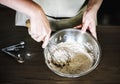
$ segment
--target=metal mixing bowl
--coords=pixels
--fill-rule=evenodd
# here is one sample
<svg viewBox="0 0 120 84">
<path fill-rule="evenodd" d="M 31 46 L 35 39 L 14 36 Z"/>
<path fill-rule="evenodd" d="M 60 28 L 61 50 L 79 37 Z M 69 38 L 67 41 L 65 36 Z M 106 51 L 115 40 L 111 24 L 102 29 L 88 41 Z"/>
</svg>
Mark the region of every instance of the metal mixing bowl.
<svg viewBox="0 0 120 84">
<path fill-rule="evenodd" d="M 83 33 L 82 34 L 81 30 L 76 29 L 72 28 L 68 28 L 70 29 L 64 29 L 59 31 L 51 36 L 50 40 L 47 46 L 44 50 L 45 61 L 50 70 L 51 70 L 58 75 L 64 77 L 79 77 L 87 74 L 94 70 L 98 65 L 100 60 L 101 52 L 100 46 L 97 40 L 87 32 Z M 92 57 L 93 63 L 92 61 L 92 66 L 88 69 L 82 72 L 78 73 L 64 73 L 60 71 L 63 68 L 57 69 L 53 68 L 53 66 L 51 64 L 52 61 L 51 60 L 52 55 L 50 54 L 50 50 L 51 50 L 53 45 L 56 45 L 62 42 L 71 42 L 80 43 L 84 48 L 88 54 Z M 80 46 L 76 48 L 80 48 L 78 50 L 82 47 Z"/>
</svg>

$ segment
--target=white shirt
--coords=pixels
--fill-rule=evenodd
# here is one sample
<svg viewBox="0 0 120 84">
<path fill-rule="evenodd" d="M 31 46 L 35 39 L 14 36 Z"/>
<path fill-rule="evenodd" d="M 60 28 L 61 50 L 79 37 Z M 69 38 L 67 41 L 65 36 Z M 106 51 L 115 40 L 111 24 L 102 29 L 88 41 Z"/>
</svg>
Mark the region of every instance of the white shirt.
<svg viewBox="0 0 120 84">
<path fill-rule="evenodd" d="M 85 0 L 32 0 L 35 2 L 40 5 L 43 9 L 46 15 L 56 17 L 72 17 L 76 15 L 77 15 L 78 12 L 82 6 L 84 4 Z M 26 23 L 25 23 L 28 18 L 26 15 L 19 12 L 16 12 L 16 25 L 22 26 L 26 26 Z"/>
</svg>

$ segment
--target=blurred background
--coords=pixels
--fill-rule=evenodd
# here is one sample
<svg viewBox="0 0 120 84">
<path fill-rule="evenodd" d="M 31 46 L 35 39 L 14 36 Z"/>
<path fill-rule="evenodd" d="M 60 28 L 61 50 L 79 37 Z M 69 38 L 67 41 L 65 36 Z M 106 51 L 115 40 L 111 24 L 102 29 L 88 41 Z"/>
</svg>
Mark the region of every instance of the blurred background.
<svg viewBox="0 0 120 84">
<path fill-rule="evenodd" d="M 101 25 L 120 25 L 120 5 L 119 7 L 120 3 L 119 5 L 119 0 L 103 0 L 103 2 L 100 9 L 99 8 L 98 17 L 98 23 Z"/>
<path fill-rule="evenodd" d="M 98 12 L 98 24 L 101 25 L 120 25 L 120 13 L 119 0 L 103 0 L 103 2 Z M 8 8 L 1 5 L 0 6 L 0 16 L 1 18 L 3 13 L 1 12 L 8 11 L 9 11 L 9 14 L 13 14 L 9 16 L 14 17 L 15 12 L 12 10 Z M 4 10 L 7 9 L 9 10 Z"/>
</svg>

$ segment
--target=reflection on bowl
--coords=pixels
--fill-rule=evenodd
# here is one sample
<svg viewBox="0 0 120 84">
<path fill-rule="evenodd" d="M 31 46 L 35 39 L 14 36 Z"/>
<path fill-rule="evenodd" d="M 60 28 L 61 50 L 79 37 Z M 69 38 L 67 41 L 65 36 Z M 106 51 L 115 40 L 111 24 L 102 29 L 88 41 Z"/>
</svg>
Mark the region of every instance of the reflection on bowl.
<svg viewBox="0 0 120 84">
<path fill-rule="evenodd" d="M 73 29 L 69 28 L 71 29 L 65 29 L 61 30 L 54 34 L 52 36 L 47 46 L 44 50 L 45 61 L 47 65 L 50 69 L 51 70 L 58 75 L 64 77 L 79 77 L 83 75 L 87 74 L 95 69 L 99 63 L 100 58 L 101 54 L 100 46 L 97 40 L 88 33 L 87 32 L 83 33 L 79 30 L 77 29 Z M 54 54 L 56 55 L 54 58 L 53 54 L 54 53 L 55 53 L 59 50 L 64 51 L 65 48 L 67 51 L 67 53 L 70 53 L 69 57 L 67 58 L 61 54 L 62 52 L 58 54 Z M 56 46 L 57 46 L 58 49 L 57 50 L 53 47 Z M 64 61 L 56 61 L 56 59 L 62 60 Z M 65 59 L 70 59 L 66 61 L 65 60 Z M 52 51 L 53 53 L 51 53 Z"/>
</svg>

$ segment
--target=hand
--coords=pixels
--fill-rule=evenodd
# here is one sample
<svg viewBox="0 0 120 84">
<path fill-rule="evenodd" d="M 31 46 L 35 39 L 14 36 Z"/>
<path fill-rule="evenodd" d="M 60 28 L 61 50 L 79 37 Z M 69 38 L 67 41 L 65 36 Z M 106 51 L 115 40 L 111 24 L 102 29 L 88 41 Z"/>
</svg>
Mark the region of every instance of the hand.
<svg viewBox="0 0 120 84">
<path fill-rule="evenodd" d="M 83 25 L 82 30 L 84 32 L 88 29 L 95 38 L 97 39 L 96 29 L 97 21 L 97 14 L 96 16 L 97 13 L 93 11 L 86 11 L 83 16 L 83 22 L 82 20 Z"/>
<path fill-rule="evenodd" d="M 84 32 L 86 32 L 87 29 L 90 31 L 93 36 L 97 39 L 96 30 L 96 26 L 97 22 L 96 24 L 97 20 L 97 16 L 96 15 L 97 13 L 91 10 L 87 11 L 85 11 L 83 15 L 82 25 L 79 25 L 74 28 L 81 28 L 82 27 L 81 31 Z"/>
<path fill-rule="evenodd" d="M 42 8 L 40 7 L 42 6 L 40 6 L 31 0 L 0 0 L 0 4 L 3 4 L 13 9 L 23 13 L 30 17 L 30 22 L 31 24 L 29 29 L 28 30 L 28 31 L 32 38 L 38 42 L 43 41 L 43 43 L 42 47 L 45 48 L 45 47 L 48 43 L 51 32 L 50 26 L 48 21 Z"/>
<path fill-rule="evenodd" d="M 74 28 L 78 28 L 82 27 L 82 31 L 85 32 L 88 28 L 89 30 L 93 36 L 97 39 L 96 29 L 97 21 L 97 14 L 98 10 L 101 5 L 103 1 L 104 0 L 89 0 L 87 6 L 87 8 L 83 15 L 82 25 L 79 25 Z"/>
<path fill-rule="evenodd" d="M 28 31 L 31 36 L 35 41 L 39 42 L 43 41 L 42 49 L 43 48 L 45 48 L 48 43 L 50 37 L 51 31 L 49 23 L 45 15 L 43 15 L 45 14 L 41 12 L 41 14 L 36 14 L 36 15 L 31 17 L 30 22 L 30 29 L 29 27 Z"/>
</svg>

